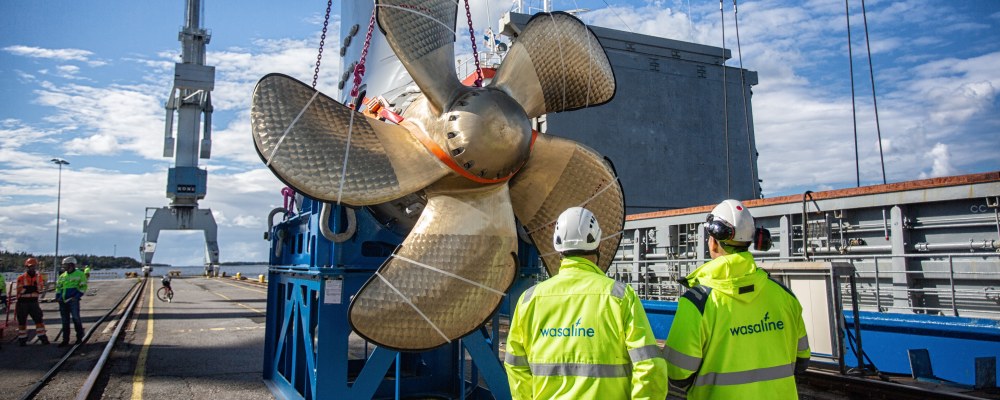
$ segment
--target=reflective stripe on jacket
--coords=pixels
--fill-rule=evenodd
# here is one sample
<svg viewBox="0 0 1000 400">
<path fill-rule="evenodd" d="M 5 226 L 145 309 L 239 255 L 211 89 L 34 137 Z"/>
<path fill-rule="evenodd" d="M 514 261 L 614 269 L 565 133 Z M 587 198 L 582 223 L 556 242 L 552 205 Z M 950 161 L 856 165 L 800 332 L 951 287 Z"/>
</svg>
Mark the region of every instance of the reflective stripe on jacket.
<svg viewBox="0 0 1000 400">
<path fill-rule="evenodd" d="M 56 286 L 56 299 L 62 299 L 81 298 L 87 290 L 87 279 L 84 273 L 79 270 L 75 270 L 71 273 L 63 272 L 58 278 Z"/>
<path fill-rule="evenodd" d="M 605 276 L 597 266 L 584 258 L 569 257 L 564 259 L 557 275 L 529 289 L 521 296 L 511 320 L 504 361 L 513 399 L 664 399 L 667 391 L 666 366 L 641 303 L 632 288 Z"/>
<path fill-rule="evenodd" d="M 810 355 L 801 306 L 790 290 L 770 279 L 766 272 L 758 268 L 748 251 L 716 258 L 693 271 L 687 278 L 691 288 L 679 299 L 677 312 L 664 348 L 670 380 L 679 386 L 688 386 L 687 399 L 798 399 L 794 374 L 806 366 Z"/>
<path fill-rule="evenodd" d="M 36 273 L 33 277 L 26 272 L 18 276 L 17 280 L 16 295 L 18 300 L 31 301 L 37 301 L 37 299 L 45 288 L 45 283 L 44 279 L 40 273 Z"/>
</svg>

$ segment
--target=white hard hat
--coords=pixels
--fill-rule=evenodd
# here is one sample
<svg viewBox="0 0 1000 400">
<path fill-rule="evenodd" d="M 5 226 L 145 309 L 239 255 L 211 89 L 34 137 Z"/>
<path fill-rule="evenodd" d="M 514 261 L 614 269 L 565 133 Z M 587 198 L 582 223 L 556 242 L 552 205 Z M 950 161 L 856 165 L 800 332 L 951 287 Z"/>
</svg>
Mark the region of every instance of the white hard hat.
<svg viewBox="0 0 1000 400">
<path fill-rule="evenodd" d="M 563 212 L 558 218 L 553 236 L 553 243 L 555 250 L 562 253 L 574 251 L 589 252 L 596 250 L 599 246 L 602 236 L 601 229 L 595 216 L 591 211 L 581 207 L 572 207 Z"/>
<path fill-rule="evenodd" d="M 736 200 L 728 199 L 716 206 L 708 216 L 706 220 L 708 233 L 718 241 L 730 244 L 748 244 L 753 241 L 755 229 L 755 223 L 753 217 L 745 206 L 740 202 Z"/>
<path fill-rule="evenodd" d="M 77 261 L 75 257 L 71 256 L 69 257 L 67 257 L 62 260 L 61 264 L 65 265 L 66 264 L 77 264 Z"/>
</svg>

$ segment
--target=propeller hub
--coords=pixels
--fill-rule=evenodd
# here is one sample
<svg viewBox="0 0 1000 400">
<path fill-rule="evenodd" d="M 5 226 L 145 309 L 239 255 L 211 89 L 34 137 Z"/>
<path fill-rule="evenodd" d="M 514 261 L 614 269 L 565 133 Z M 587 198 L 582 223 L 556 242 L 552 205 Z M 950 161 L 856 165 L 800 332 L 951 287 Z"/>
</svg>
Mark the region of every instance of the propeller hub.
<svg viewBox="0 0 1000 400">
<path fill-rule="evenodd" d="M 523 108 L 504 92 L 491 88 L 469 90 L 453 101 L 451 108 L 441 116 L 445 121 L 443 146 L 449 153 L 454 161 L 471 174 L 486 179 L 507 179 L 522 166 L 529 156 L 532 134 L 529 120 Z"/>
</svg>

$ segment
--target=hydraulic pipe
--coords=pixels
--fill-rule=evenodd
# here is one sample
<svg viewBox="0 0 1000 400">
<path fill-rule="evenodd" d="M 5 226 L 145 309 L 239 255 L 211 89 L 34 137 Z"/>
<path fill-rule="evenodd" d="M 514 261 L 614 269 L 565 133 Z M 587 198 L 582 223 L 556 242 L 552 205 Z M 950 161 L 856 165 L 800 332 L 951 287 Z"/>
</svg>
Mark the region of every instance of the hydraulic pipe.
<svg viewBox="0 0 1000 400">
<path fill-rule="evenodd" d="M 808 190 L 803 193 L 802 202 L 802 225 L 803 249 L 808 249 L 809 245 L 808 238 L 808 229 L 807 206 L 808 208 L 807 198 L 815 205 L 817 213 L 821 211 L 819 206 L 812 197 L 812 190 Z M 806 261 L 810 261 L 810 257 L 807 250 L 803 250 L 803 256 Z"/>
<path fill-rule="evenodd" d="M 874 246 L 852 246 L 842 247 L 830 246 L 809 248 L 809 253 L 816 254 L 829 254 L 834 253 L 838 254 L 859 253 L 872 253 L 887 252 L 891 251 L 891 245 L 876 245 Z M 803 249 L 799 247 L 798 251 L 803 251 Z"/>
<path fill-rule="evenodd" d="M 914 246 L 914 250 L 919 252 L 942 251 L 969 250 L 969 251 L 984 250 L 995 250 L 1000 248 L 1000 244 L 995 240 L 985 240 L 979 241 L 969 240 L 968 242 L 946 243 L 916 243 Z"/>
</svg>

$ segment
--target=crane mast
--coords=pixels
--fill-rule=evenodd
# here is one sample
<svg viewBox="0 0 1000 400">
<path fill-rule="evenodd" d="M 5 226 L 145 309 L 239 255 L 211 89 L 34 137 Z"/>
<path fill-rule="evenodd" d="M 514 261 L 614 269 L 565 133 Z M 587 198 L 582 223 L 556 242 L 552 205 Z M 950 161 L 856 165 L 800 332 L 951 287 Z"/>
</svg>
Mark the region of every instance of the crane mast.
<svg viewBox="0 0 1000 400">
<path fill-rule="evenodd" d="M 215 67 L 205 65 L 206 46 L 211 40 L 211 33 L 202 27 L 203 5 L 201 0 L 188 0 L 186 4 L 185 25 L 177 36 L 182 45 L 181 62 L 175 63 L 174 82 L 165 106 L 166 112 L 163 157 L 174 157 L 174 165 L 168 172 L 166 195 L 171 201 L 169 207 L 147 207 L 143 228 L 143 242 L 140 249 L 143 258 L 144 272 L 149 273 L 159 234 L 161 230 L 200 230 L 204 232 L 206 246 L 205 267 L 213 273 L 218 264 L 217 225 L 210 209 L 198 209 L 198 201 L 204 198 L 207 192 L 207 170 L 198 167 L 198 159 L 209 159 L 211 152 L 211 92 L 214 88 Z M 174 124 L 176 114 L 176 138 Z"/>
</svg>

